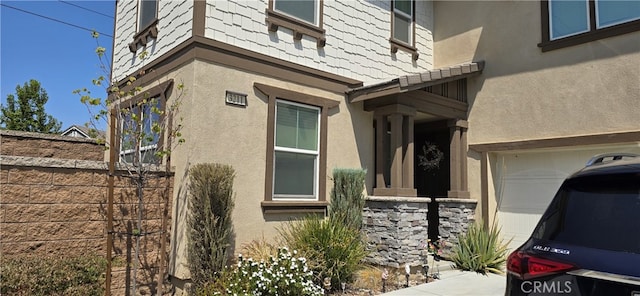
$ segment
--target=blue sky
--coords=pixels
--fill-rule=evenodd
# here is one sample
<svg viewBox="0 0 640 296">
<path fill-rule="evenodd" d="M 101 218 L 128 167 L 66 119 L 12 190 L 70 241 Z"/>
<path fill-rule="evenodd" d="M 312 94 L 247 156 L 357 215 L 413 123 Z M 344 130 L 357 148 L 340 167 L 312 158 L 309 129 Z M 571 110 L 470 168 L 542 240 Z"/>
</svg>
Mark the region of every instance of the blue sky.
<svg viewBox="0 0 640 296">
<path fill-rule="evenodd" d="M 33 79 L 38 80 L 48 93 L 49 100 L 44 110 L 63 123 L 62 130 L 74 124 L 81 125 L 89 121 L 90 116 L 85 106 L 80 103 L 79 96 L 71 92 L 76 89 L 85 87 L 89 88 L 94 96 L 105 97 L 105 87 L 93 87 L 91 80 L 105 74 L 99 68 L 99 61 L 95 53 L 97 44 L 90 32 L 77 27 L 94 29 L 107 35 L 113 35 L 113 20 L 115 1 L 62 1 L 58 0 L 40 1 L 2 1 L 0 8 L 0 87 L 2 103 L 4 105 L 9 94 L 15 94 L 15 87 Z M 112 38 L 101 34 L 98 40 L 99 44 L 107 49 L 107 58 L 111 58 Z M 6 6 L 14 7 L 28 12 L 19 11 Z"/>
</svg>

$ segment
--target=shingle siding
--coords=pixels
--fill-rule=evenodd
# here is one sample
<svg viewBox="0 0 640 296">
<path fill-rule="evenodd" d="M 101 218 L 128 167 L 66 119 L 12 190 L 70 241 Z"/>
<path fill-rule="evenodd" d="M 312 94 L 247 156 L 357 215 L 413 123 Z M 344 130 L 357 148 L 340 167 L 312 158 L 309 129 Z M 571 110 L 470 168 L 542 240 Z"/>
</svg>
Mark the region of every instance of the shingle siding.
<svg viewBox="0 0 640 296">
<path fill-rule="evenodd" d="M 280 28 L 274 33 L 268 33 L 265 21 L 265 10 L 268 6 L 267 1 L 249 1 L 227 2 L 209 1 L 205 36 L 210 38 L 303 65 L 340 75 L 364 81 L 374 81 L 413 72 L 419 72 L 432 68 L 431 48 L 432 41 L 430 28 L 433 20 L 425 18 L 432 13 L 426 12 L 418 14 L 422 19 L 416 23 L 427 25 L 426 27 L 416 26 L 416 40 L 422 57 L 414 64 L 409 53 L 398 52 L 395 59 L 391 56 L 389 43 L 390 29 L 390 1 L 369 2 L 361 1 L 324 1 L 323 14 L 323 27 L 326 31 L 327 42 L 325 47 L 319 49 L 314 38 L 304 36 L 300 42 L 294 42 L 291 30 Z M 237 16 L 252 24 L 233 29 L 237 23 L 232 16 Z M 417 10 L 430 10 L 430 2 L 418 1 Z"/>
<path fill-rule="evenodd" d="M 150 41 L 147 45 L 146 50 L 148 53 L 148 57 L 142 60 L 137 56 L 146 49 L 140 48 L 133 54 L 129 49 L 128 44 L 132 42 L 134 36 L 137 32 L 137 1 L 118 1 L 117 8 L 117 20 L 115 34 L 115 41 L 113 63 L 113 75 L 112 79 L 119 80 L 123 79 L 148 62 L 158 57 L 167 52 L 192 36 L 193 1 L 159 1 L 158 14 L 158 35 L 156 39 Z"/>
<path fill-rule="evenodd" d="M 323 28 L 326 32 L 326 46 L 318 47 L 315 38 L 305 36 L 299 41 L 294 41 L 291 30 L 281 27 L 274 33 L 268 32 L 265 20 L 268 0 L 250 1 L 218 1 L 208 0 L 206 4 L 205 37 L 264 54 L 287 61 L 369 83 L 385 80 L 403 75 L 423 72 L 433 68 L 433 43 L 432 32 L 433 24 L 432 1 L 416 1 L 416 24 L 415 45 L 418 49 L 419 57 L 417 61 L 413 61 L 410 53 L 399 51 L 395 54 L 391 54 L 389 40 L 391 32 L 391 1 L 323 1 Z M 137 55 L 144 49 L 139 49 L 135 54 L 130 52 L 128 46 L 137 32 L 136 24 L 137 12 L 137 1 L 118 1 L 118 7 L 113 68 L 114 79 L 119 80 L 139 69 L 143 64 L 160 56 L 192 36 L 193 1 L 160 1 L 159 12 L 158 37 L 147 45 L 148 58 L 142 61 Z"/>
</svg>

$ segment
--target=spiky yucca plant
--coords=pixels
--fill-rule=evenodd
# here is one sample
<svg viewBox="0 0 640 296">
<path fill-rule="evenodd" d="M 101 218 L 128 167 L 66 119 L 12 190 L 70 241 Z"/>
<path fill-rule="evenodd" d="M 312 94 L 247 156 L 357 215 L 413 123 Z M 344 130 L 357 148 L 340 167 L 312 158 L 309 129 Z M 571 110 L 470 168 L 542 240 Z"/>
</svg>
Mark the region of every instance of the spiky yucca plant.
<svg viewBox="0 0 640 296">
<path fill-rule="evenodd" d="M 504 243 L 500 236 L 500 230 L 494 222 L 489 229 L 485 229 L 480 223 L 475 223 L 470 226 L 467 232 L 463 235 L 458 236 L 458 242 L 454 247 L 451 259 L 455 264 L 458 269 L 478 272 L 484 274 L 488 272 L 500 274 L 504 273 L 503 268 L 506 258 L 508 250 L 507 248 L 510 241 Z"/>
</svg>

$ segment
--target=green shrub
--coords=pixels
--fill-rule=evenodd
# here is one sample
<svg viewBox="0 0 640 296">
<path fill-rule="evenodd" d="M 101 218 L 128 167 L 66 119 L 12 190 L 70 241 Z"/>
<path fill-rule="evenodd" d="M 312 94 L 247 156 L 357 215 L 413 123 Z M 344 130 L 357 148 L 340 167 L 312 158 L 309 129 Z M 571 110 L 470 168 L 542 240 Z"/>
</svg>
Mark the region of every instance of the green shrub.
<svg viewBox="0 0 640 296">
<path fill-rule="evenodd" d="M 188 261 L 195 290 L 201 287 L 206 283 L 213 281 L 217 274 L 223 270 L 228 257 L 228 251 L 232 237 L 232 225 L 231 216 L 234 205 L 233 194 L 233 182 L 235 174 L 232 166 L 216 164 L 197 164 L 190 169 L 189 176 L 190 213 L 187 220 L 188 227 Z"/>
<path fill-rule="evenodd" d="M 225 270 L 217 280 L 197 292 L 197 295 L 205 296 L 212 295 L 289 295 L 302 296 L 323 295 L 323 289 L 313 283 L 313 273 L 307 268 L 305 257 L 296 257 L 296 250 L 292 254 L 286 249 L 279 249 L 276 256 L 272 256 L 267 260 L 255 261 L 251 258 L 246 259 L 240 255 L 237 264 Z"/>
<path fill-rule="evenodd" d="M 330 278 L 332 290 L 339 289 L 341 282 L 351 282 L 355 272 L 359 269 L 361 260 L 366 256 L 364 239 L 360 231 L 330 219 L 325 220 L 315 216 L 311 216 L 302 220 L 289 222 L 279 229 L 280 236 L 284 244 L 291 249 L 298 250 L 302 256 L 308 258 L 309 265 L 316 277 L 315 282 L 321 284 L 324 278 Z"/>
<path fill-rule="evenodd" d="M 334 185 L 331 194 L 331 203 L 329 207 L 329 218 L 337 222 L 342 223 L 348 227 L 356 229 L 361 229 L 362 223 L 362 213 L 365 202 L 363 192 L 365 184 L 366 171 L 361 169 L 333 169 L 333 179 Z"/>
<path fill-rule="evenodd" d="M 496 227 L 495 222 L 487 231 L 480 223 L 476 223 L 470 226 L 466 234 L 458 236 L 458 243 L 454 247 L 451 259 L 455 264 L 457 269 L 475 271 L 484 274 L 488 272 L 502 274 L 508 250 L 507 249 L 509 242 L 504 243 L 500 236 L 500 230 Z"/>
<path fill-rule="evenodd" d="M 48 257 L 7 257 L 0 259 L 0 294 L 7 295 L 104 295 L 104 273 L 106 269 L 106 260 L 98 256 L 83 256 L 70 258 Z"/>
</svg>

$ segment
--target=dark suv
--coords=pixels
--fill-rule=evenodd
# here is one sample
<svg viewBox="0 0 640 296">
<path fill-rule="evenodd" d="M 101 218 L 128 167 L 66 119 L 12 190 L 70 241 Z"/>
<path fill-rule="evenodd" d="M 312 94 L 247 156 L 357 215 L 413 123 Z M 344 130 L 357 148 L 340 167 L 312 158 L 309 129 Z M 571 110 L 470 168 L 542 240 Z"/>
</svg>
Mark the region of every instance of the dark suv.
<svg viewBox="0 0 640 296">
<path fill-rule="evenodd" d="M 567 178 L 563 183 L 536 227 L 531 237 L 508 257 L 506 295 L 605 295 L 640 296 L 640 156 L 632 154 L 604 154 L 593 157 L 588 163 L 586 167 Z"/>
</svg>

